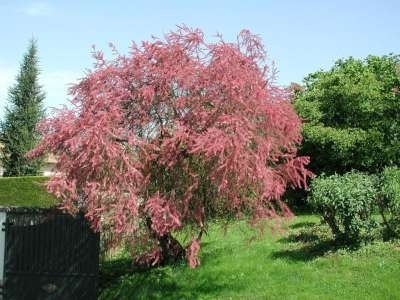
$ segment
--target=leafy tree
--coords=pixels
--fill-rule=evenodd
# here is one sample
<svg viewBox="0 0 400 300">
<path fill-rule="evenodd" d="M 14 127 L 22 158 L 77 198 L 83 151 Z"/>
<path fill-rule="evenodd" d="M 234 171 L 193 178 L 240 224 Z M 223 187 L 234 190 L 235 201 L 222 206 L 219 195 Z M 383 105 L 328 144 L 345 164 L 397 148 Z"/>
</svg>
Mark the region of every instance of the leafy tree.
<svg viewBox="0 0 400 300">
<path fill-rule="evenodd" d="M 59 156 L 57 167 L 60 172 L 49 181 L 48 189 L 62 199 L 65 208 L 72 212 L 82 209 L 97 230 L 110 230 L 132 242 L 132 250 L 140 243 L 140 249 L 147 252 L 137 259 L 155 265 L 186 254 L 191 267 L 199 265 L 198 256 L 201 236 L 206 229 L 207 212 L 223 207 L 225 213 L 234 215 L 251 214 L 255 220 L 291 215 L 290 209 L 279 199 L 287 186 L 304 186 L 310 173 L 305 168 L 309 158 L 297 156 L 296 146 L 301 142 L 301 124 L 284 91 L 273 85 L 268 77 L 270 73 L 264 64 L 265 52 L 258 37 L 245 30 L 239 34 L 237 43 L 226 43 L 222 39 L 212 44 L 204 42 L 202 31 L 182 27 L 160 39 L 143 42 L 140 47 L 134 44 L 128 56 L 117 53 L 112 61 L 105 60 L 101 52 L 94 52 L 96 63 L 94 69 L 71 90 L 75 107 L 70 110 L 61 110 L 58 115 L 43 122 L 40 127 L 44 137 L 41 143 L 30 155 L 35 156 L 48 151 Z M 191 228 L 187 247 L 183 248 L 173 237 L 173 231 Z"/>
<path fill-rule="evenodd" d="M 380 57 L 374 56 L 369 56 L 364 60 L 350 58 L 343 60 L 338 60 L 329 71 L 320 71 L 309 75 L 304 81 L 304 91 L 295 93 L 295 107 L 300 116 L 305 120 L 303 130 L 304 142 L 300 153 L 312 156 L 310 168 L 317 173 L 325 172 L 330 173 L 336 172 L 343 173 L 349 170 L 354 169 L 372 172 L 377 172 L 389 165 L 398 165 L 400 161 L 400 89 L 399 56 L 389 55 Z"/>
<path fill-rule="evenodd" d="M 12 176 L 38 175 L 41 165 L 41 159 L 30 160 L 25 157 L 26 152 L 35 147 L 39 141 L 40 136 L 36 129 L 36 124 L 44 117 L 43 102 L 45 96 L 38 82 L 39 71 L 38 66 L 37 47 L 36 42 L 32 40 L 22 62 L 20 71 L 16 78 L 17 82 L 9 91 L 9 106 L 6 108 L 5 121 L 1 123 L 0 141 L 3 146 L 0 150 L 0 159 L 5 170 L 3 176 Z"/>
</svg>

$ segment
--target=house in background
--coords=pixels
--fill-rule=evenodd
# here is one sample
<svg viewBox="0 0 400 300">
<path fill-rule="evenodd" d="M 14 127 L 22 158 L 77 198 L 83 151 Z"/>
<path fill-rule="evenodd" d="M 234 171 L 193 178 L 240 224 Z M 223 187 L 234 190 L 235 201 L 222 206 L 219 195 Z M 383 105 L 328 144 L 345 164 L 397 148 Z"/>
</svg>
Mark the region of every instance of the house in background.
<svg viewBox="0 0 400 300">
<path fill-rule="evenodd" d="M 57 157 L 52 154 L 50 154 L 46 156 L 43 162 L 43 164 L 41 170 L 43 176 L 50 176 L 54 174 L 56 172 L 54 171 L 57 161 Z"/>
</svg>

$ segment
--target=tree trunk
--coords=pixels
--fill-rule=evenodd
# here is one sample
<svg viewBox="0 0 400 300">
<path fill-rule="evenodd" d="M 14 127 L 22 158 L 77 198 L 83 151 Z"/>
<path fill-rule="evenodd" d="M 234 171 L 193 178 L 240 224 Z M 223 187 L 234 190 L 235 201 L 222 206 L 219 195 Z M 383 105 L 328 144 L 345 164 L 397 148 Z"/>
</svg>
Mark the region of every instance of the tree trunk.
<svg viewBox="0 0 400 300">
<path fill-rule="evenodd" d="M 150 237 L 156 241 L 158 246 L 158 250 L 156 249 L 151 252 L 141 254 L 140 256 L 135 259 L 135 266 L 141 269 L 145 269 L 158 266 L 175 263 L 185 258 L 186 252 L 184 248 L 177 239 L 174 238 L 169 232 L 162 236 L 157 235 L 155 231 L 151 227 L 151 219 L 147 217 L 146 223 Z"/>
<path fill-rule="evenodd" d="M 175 263 L 181 260 L 185 257 L 185 252 L 186 252 L 182 245 L 169 233 L 163 236 L 158 238 L 159 245 L 161 249 L 161 252 L 162 258 L 160 262 L 160 265 Z"/>
<path fill-rule="evenodd" d="M 333 214 L 324 212 L 326 213 L 323 213 L 323 218 L 328 225 L 331 229 L 332 233 L 334 234 L 337 239 L 339 237 L 343 234 L 342 233 L 337 225 Z"/>
<path fill-rule="evenodd" d="M 395 233 L 395 232 L 390 225 L 387 219 L 385 214 L 385 210 L 386 206 L 385 206 L 383 197 L 382 195 L 378 195 L 377 200 L 379 211 L 380 214 L 382 218 L 382 220 L 388 231 L 390 235 L 394 235 Z"/>
</svg>

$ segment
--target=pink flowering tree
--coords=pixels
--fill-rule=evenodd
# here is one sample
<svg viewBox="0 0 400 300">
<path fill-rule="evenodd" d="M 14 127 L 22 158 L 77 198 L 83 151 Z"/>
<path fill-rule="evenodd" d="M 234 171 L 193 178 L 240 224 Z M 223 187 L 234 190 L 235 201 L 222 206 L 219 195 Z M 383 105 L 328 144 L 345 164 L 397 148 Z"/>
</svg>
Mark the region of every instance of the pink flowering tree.
<svg viewBox="0 0 400 300">
<path fill-rule="evenodd" d="M 153 265 L 186 255 L 191 268 L 199 264 L 200 241 L 210 215 L 216 209 L 234 216 L 245 216 L 255 221 L 262 219 L 288 217 L 293 214 L 280 198 L 288 186 L 305 187 L 310 173 L 305 167 L 309 158 L 296 156 L 297 148 L 301 141 L 300 127 L 301 123 L 288 100 L 288 92 L 272 84 L 272 72 L 265 63 L 265 51 L 258 37 L 245 30 L 239 34 L 236 43 L 227 43 L 219 37 L 216 43 L 205 43 L 202 31 L 182 26 L 160 39 L 143 42 L 140 46 L 133 44 L 128 55 L 119 54 L 112 46 L 115 55 L 112 60 L 106 60 L 101 52 L 94 51 L 95 68 L 70 90 L 73 108 L 60 110 L 57 114 L 41 123 L 39 128 L 44 137 L 41 144 L 29 153 L 33 157 L 48 152 L 58 156 L 57 173 L 49 180 L 48 189 L 62 200 L 63 208 L 70 212 L 83 211 L 96 230 L 111 230 L 120 238 L 130 239 L 133 244 L 146 241 L 147 251 L 136 259 Z M 173 234 L 183 228 L 191 228 L 192 236 L 184 246 L 178 243 Z"/>
</svg>

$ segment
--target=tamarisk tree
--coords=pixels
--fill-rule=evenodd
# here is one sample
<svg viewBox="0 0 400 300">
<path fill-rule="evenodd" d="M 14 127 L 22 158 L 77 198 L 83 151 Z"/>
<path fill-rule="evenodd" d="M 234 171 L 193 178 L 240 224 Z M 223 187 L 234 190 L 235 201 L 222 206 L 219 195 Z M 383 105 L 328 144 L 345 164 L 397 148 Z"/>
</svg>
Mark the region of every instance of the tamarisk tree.
<svg viewBox="0 0 400 300">
<path fill-rule="evenodd" d="M 129 55 L 122 55 L 112 46 L 115 57 L 107 61 L 101 52 L 94 50 L 95 68 L 70 90 L 73 108 L 60 110 L 57 115 L 41 122 L 40 129 L 44 137 L 40 145 L 29 154 L 33 157 L 48 151 L 58 156 L 57 173 L 48 183 L 48 189 L 62 199 L 64 208 L 73 213 L 82 209 L 96 230 L 110 229 L 118 235 L 135 243 L 146 241 L 147 252 L 138 259 L 154 265 L 185 255 L 191 268 L 199 264 L 198 255 L 201 237 L 206 227 L 207 215 L 218 209 L 235 216 L 250 215 L 252 220 L 290 216 L 291 212 L 280 198 L 288 185 L 304 187 L 310 174 L 305 167 L 309 158 L 296 156 L 296 147 L 301 141 L 300 120 L 287 99 L 287 93 L 273 84 L 271 72 L 265 64 L 265 51 L 258 37 L 245 30 L 240 33 L 236 43 L 227 43 L 220 38 L 214 43 L 205 43 L 202 31 L 183 26 L 161 38 L 144 42 L 139 46 L 133 44 Z M 173 233 L 185 227 L 192 229 L 187 247 L 182 246 L 173 238 Z"/>
</svg>

